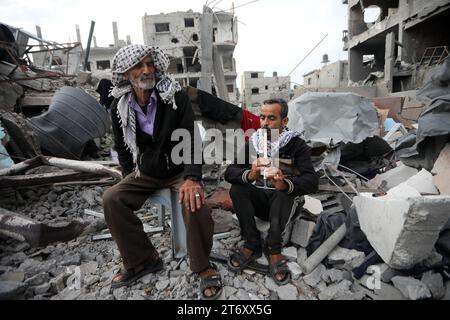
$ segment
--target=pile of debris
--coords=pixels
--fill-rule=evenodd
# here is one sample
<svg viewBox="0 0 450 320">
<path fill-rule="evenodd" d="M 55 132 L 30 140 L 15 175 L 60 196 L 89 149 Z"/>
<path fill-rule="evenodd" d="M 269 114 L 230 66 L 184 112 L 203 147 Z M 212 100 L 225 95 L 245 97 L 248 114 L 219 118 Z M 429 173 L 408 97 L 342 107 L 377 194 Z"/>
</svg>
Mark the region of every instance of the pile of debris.
<svg viewBox="0 0 450 320">
<path fill-rule="evenodd" d="M 314 166 L 320 177 L 319 193 L 304 197 L 284 235 L 285 247 L 283 251 L 293 275 L 292 283 L 278 287 L 268 274 L 267 260 L 263 257 L 239 275 L 229 271 L 225 263 L 231 250 L 243 243 L 229 193 L 230 185 L 222 181 L 225 166 L 204 166 L 207 200 L 216 223 L 212 257 L 218 264 L 225 286 L 222 300 L 313 300 L 450 299 L 450 186 L 448 182 L 450 163 L 450 62 L 448 58 L 440 73 L 415 96 L 382 98 L 370 100 L 352 94 L 310 93 L 290 102 L 290 128 L 300 132 L 311 147 Z M 161 206 L 149 200 L 137 214 L 165 263 L 164 270 L 155 275 L 148 275 L 130 287 L 111 290 L 111 279 L 121 266 L 119 252 L 107 229 L 102 212 L 102 194 L 121 178 L 116 159 L 112 159 L 108 113 L 91 90 L 82 90 L 65 77 L 32 79 L 39 76 L 39 71 L 22 61 L 6 61 L 2 55 L 0 63 L 0 100 L 0 279 L 0 299 L 53 299 L 182 300 L 199 298 L 199 280 L 190 272 L 186 259 L 176 259 L 172 251 L 171 222 L 161 218 Z M 197 116 L 206 127 L 222 130 L 255 126 L 249 113 L 194 88 L 186 88 Z M 29 107 L 37 89 L 50 97 L 46 101 L 41 95 L 39 105 L 46 105 L 44 113 L 25 117 L 23 106 Z M 78 73 L 77 84 L 89 82 L 89 73 Z M 264 234 L 268 229 L 267 223 L 257 220 L 258 227 Z M 92 159 L 99 152 L 103 158 Z"/>
</svg>

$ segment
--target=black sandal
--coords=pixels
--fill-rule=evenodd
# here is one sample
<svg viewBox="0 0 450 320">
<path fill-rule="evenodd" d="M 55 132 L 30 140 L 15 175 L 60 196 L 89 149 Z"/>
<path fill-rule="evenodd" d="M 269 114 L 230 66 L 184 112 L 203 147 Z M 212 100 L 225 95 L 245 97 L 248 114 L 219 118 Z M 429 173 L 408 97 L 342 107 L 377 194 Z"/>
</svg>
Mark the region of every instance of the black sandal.
<svg viewBox="0 0 450 320">
<path fill-rule="evenodd" d="M 288 267 L 287 264 L 287 260 L 283 258 L 283 259 L 274 264 L 270 264 L 270 256 L 267 257 L 267 258 L 269 262 L 269 270 L 270 274 L 277 285 L 281 286 L 285 285 L 290 282 L 291 278 L 291 272 Z M 283 280 L 278 280 L 276 276 L 276 275 L 283 272 L 284 276 Z"/>
<path fill-rule="evenodd" d="M 245 269 L 248 265 L 252 263 L 258 259 L 262 256 L 262 254 L 261 250 L 255 251 L 253 252 L 251 256 L 247 258 L 242 251 L 242 249 L 234 249 L 227 262 L 229 269 L 235 272 L 240 272 Z M 234 265 L 233 262 L 236 262 L 240 265 L 236 266 Z"/>
<path fill-rule="evenodd" d="M 159 258 L 155 261 L 148 262 L 143 265 L 143 269 L 136 272 L 136 268 L 129 270 L 120 269 L 115 276 L 111 284 L 111 289 L 116 289 L 121 287 L 128 286 L 133 283 L 137 280 L 150 273 L 155 273 L 163 269 L 163 262 L 161 258 Z M 115 278 L 120 275 L 122 276 L 122 281 L 114 281 Z"/>
<path fill-rule="evenodd" d="M 216 300 L 221 296 L 223 289 L 223 285 L 222 281 L 221 276 L 218 272 L 217 274 L 213 274 L 205 278 L 201 278 L 200 287 L 200 292 L 202 301 L 203 300 Z M 206 296 L 205 294 L 205 290 L 207 289 L 211 289 L 212 288 L 216 289 L 216 291 L 214 295 L 210 296 Z M 217 266 L 214 264 L 210 262 L 209 267 L 206 269 L 213 269 L 217 271 L 218 271 Z"/>
</svg>

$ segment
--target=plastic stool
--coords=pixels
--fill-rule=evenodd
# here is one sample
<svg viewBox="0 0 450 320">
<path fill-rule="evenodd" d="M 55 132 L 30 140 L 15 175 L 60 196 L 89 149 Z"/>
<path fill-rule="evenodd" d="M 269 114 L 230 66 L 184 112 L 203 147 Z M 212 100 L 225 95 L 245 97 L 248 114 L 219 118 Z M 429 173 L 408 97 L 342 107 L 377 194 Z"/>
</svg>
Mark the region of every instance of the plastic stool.
<svg viewBox="0 0 450 320">
<path fill-rule="evenodd" d="M 164 227 L 164 225 L 166 214 L 166 209 L 169 209 L 171 213 L 172 243 L 172 254 L 174 259 L 182 259 L 186 257 L 187 253 L 186 234 L 186 230 L 183 218 L 182 208 L 178 200 L 179 199 L 179 195 L 177 191 L 166 188 L 159 190 L 149 197 L 149 200 L 153 203 L 161 204 L 161 208 L 158 213 L 160 226 Z"/>
</svg>

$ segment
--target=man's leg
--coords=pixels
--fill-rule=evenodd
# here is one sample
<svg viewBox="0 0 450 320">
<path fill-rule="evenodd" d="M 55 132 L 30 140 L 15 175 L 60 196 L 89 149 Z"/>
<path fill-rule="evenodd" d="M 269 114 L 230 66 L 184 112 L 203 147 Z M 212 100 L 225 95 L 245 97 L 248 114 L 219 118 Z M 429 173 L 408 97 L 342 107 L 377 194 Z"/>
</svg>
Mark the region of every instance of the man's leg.
<svg viewBox="0 0 450 320">
<path fill-rule="evenodd" d="M 182 207 L 184 223 L 186 227 L 187 243 L 187 247 L 190 264 L 190 268 L 193 272 L 197 273 L 209 267 L 209 257 L 212 249 L 214 229 L 214 222 L 211 214 L 211 210 L 208 206 L 204 205 L 197 212 L 190 212 L 185 206 L 183 201 Z M 180 179 L 175 180 L 171 186 L 178 191 L 184 181 L 181 177 Z"/>
<path fill-rule="evenodd" d="M 268 232 L 268 236 L 266 240 L 267 249 L 270 254 L 281 254 L 283 241 L 282 234 L 289 220 L 294 202 L 294 198 L 286 193 L 279 191 L 274 191 L 270 196 L 270 210 L 269 215 L 270 227 Z"/>
<path fill-rule="evenodd" d="M 135 173 L 132 173 L 117 184 L 106 191 L 103 197 L 103 203 L 105 219 L 112 236 L 117 245 L 123 261 L 124 269 L 129 270 L 134 269 L 146 261 L 158 259 L 158 254 L 147 235 L 144 231 L 142 221 L 138 218 L 134 212 L 140 209 L 149 196 L 158 188 L 157 183 L 152 180 L 145 177 L 135 178 Z"/>
<path fill-rule="evenodd" d="M 256 226 L 255 216 L 267 220 L 269 216 L 269 205 L 268 198 L 263 190 L 257 188 L 250 184 L 236 184 L 231 186 L 230 194 L 233 204 L 234 211 L 235 211 L 239 221 L 242 236 L 245 241 L 244 248 L 251 250 L 253 252 L 261 250 L 262 245 L 261 240 L 261 236 Z"/>
</svg>

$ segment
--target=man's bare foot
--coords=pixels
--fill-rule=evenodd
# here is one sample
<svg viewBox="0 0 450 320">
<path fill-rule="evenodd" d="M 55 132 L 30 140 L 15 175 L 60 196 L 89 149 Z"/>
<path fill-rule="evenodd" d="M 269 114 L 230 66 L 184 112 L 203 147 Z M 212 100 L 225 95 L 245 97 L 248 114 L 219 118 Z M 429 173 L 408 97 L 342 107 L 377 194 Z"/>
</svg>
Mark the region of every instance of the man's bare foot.
<svg viewBox="0 0 450 320">
<path fill-rule="evenodd" d="M 247 259 L 248 259 L 252 256 L 253 252 L 252 250 L 246 248 L 242 248 L 241 251 L 245 257 Z M 234 260 L 232 260 L 232 262 L 233 266 L 238 267 L 240 266 L 240 264 Z"/>
<path fill-rule="evenodd" d="M 217 271 L 211 268 L 209 268 L 199 273 L 199 276 L 203 279 L 205 279 L 210 276 L 219 274 Z M 203 293 L 206 297 L 211 297 L 217 294 L 217 290 L 215 287 L 211 287 L 206 289 L 205 289 Z"/>
<path fill-rule="evenodd" d="M 278 255 L 270 255 L 270 260 L 269 262 L 272 266 L 273 265 L 277 263 L 282 260 L 283 260 L 283 256 L 280 254 L 276 254 Z M 282 281 L 285 279 L 286 275 L 284 272 L 280 272 L 276 274 L 276 278 L 278 281 Z"/>
</svg>

